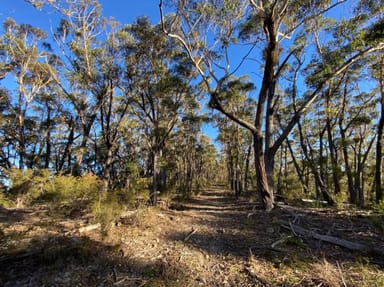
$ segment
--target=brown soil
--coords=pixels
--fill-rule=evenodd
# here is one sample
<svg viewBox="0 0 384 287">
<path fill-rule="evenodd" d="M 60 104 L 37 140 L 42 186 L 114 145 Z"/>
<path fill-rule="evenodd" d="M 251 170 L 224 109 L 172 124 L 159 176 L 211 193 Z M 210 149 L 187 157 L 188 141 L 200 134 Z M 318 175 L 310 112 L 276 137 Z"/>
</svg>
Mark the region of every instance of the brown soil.
<svg viewBox="0 0 384 287">
<path fill-rule="evenodd" d="M 140 208 L 127 214 L 109 227 L 107 235 L 99 229 L 84 231 L 80 227 L 91 225 L 91 218 L 84 216 L 77 218 L 56 218 L 49 216 L 44 206 L 38 206 L 28 209 L 0 209 L 0 286 L 199 286 L 384 286 L 384 259 L 372 250 L 384 249 L 384 216 L 373 212 L 281 207 L 267 213 L 256 208 L 255 204 L 243 199 L 235 199 L 220 189 L 211 189 L 189 200 L 172 202 L 169 207 L 157 208 Z M 314 232 L 365 244 L 374 248 L 361 252 L 356 252 L 306 236 L 300 236 L 292 230 L 282 228 L 281 222 L 290 222 Z"/>
</svg>

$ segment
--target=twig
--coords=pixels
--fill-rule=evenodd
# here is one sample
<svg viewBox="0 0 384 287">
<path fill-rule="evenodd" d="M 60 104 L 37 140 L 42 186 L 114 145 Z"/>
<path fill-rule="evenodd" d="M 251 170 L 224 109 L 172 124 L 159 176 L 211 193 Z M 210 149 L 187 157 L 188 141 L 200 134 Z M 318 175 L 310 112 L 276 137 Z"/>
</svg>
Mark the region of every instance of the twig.
<svg viewBox="0 0 384 287">
<path fill-rule="evenodd" d="M 287 236 L 289 237 L 282 238 L 272 243 L 271 246 L 272 249 L 275 250 L 275 247 L 280 244 L 286 242 L 288 238 L 292 237 L 291 236 Z"/>
<path fill-rule="evenodd" d="M 183 240 L 185 242 L 187 242 L 193 234 L 197 232 L 197 229 L 192 229 L 192 232 L 191 230 Z"/>
<path fill-rule="evenodd" d="M 130 278 L 127 276 L 124 277 L 116 282 L 112 284 L 116 286 L 117 286 L 125 282 L 126 281 L 135 281 L 144 280 L 141 278 Z M 140 285 L 140 286 L 144 286 L 147 281 L 145 281 L 144 285 Z"/>
<path fill-rule="evenodd" d="M 346 283 L 341 269 L 340 265 L 338 261 L 336 261 L 338 270 L 340 274 L 344 287 L 348 287 Z"/>
<path fill-rule="evenodd" d="M 291 222 L 289 220 L 289 225 L 292 232 L 297 238 L 298 236 L 295 231 Z"/>
<path fill-rule="evenodd" d="M 77 230 L 79 231 L 77 232 L 82 233 L 90 231 L 101 228 L 101 224 L 99 223 L 95 223 L 97 224 L 94 224 L 82 227 Z"/>
</svg>

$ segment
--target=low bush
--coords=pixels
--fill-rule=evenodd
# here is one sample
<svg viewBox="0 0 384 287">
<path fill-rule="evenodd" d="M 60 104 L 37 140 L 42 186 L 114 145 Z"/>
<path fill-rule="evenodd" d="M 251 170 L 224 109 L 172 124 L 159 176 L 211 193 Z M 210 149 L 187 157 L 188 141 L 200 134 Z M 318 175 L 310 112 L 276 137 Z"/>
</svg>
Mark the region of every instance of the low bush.
<svg viewBox="0 0 384 287">
<path fill-rule="evenodd" d="M 103 182 L 94 175 L 85 175 L 80 177 L 76 177 L 69 175 L 56 175 L 52 174 L 47 170 L 28 170 L 22 171 L 17 169 L 8 171 L 9 180 L 11 184 L 9 192 L 11 198 L 18 202 L 19 205 L 30 205 L 38 203 L 44 203 L 48 204 L 52 211 L 64 212 L 64 215 L 69 215 L 78 210 L 88 211 L 91 204 L 99 198 L 99 194 L 103 189 Z"/>
</svg>

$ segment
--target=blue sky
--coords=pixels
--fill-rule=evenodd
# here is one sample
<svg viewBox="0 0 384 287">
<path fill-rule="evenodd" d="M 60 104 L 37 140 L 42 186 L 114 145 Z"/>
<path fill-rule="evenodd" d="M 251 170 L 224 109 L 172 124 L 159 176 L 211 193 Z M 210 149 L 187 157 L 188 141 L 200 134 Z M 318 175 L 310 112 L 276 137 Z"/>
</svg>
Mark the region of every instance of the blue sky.
<svg viewBox="0 0 384 287">
<path fill-rule="evenodd" d="M 158 0 L 143 0 L 139 1 L 129 0 L 101 0 L 100 2 L 102 6 L 104 16 L 108 17 L 112 17 L 124 24 L 126 23 L 130 23 L 139 16 L 148 15 L 154 24 L 159 21 L 159 17 Z M 1 23 L 8 17 L 12 17 L 19 23 L 26 23 L 38 26 L 38 27 L 49 28 L 50 26 L 50 22 L 55 21 L 52 19 L 57 19 L 54 15 L 39 11 L 23 0 L 0 0 L 0 19 Z"/>
</svg>

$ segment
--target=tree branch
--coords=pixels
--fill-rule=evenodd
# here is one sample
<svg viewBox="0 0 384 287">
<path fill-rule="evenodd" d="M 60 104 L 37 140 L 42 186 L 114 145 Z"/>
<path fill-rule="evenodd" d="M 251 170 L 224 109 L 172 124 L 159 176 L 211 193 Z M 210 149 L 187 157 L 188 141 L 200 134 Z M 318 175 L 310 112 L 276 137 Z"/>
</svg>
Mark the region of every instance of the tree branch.
<svg viewBox="0 0 384 287">
<path fill-rule="evenodd" d="M 376 51 L 384 49 L 384 43 L 380 43 L 379 45 L 374 47 L 370 47 L 358 53 L 349 59 L 342 65 L 337 69 L 336 69 L 334 73 L 323 80 L 302 105 L 295 113 L 292 118 L 279 137 L 270 149 L 271 154 L 275 154 L 285 139 L 287 137 L 299 120 L 301 116 L 311 105 L 317 98 L 319 94 L 319 92 L 323 89 L 326 84 L 336 76 L 342 73 L 349 67 L 354 63 L 366 55 Z"/>
</svg>

